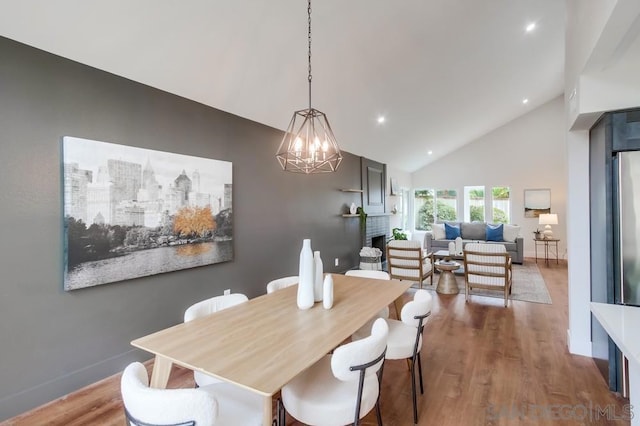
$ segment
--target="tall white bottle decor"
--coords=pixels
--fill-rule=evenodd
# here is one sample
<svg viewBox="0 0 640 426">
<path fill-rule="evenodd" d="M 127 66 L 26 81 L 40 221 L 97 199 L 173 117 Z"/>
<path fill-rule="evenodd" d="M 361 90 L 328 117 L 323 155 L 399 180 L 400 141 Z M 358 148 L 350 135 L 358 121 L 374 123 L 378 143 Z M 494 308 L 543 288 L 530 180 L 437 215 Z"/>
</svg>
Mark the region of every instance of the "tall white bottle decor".
<svg viewBox="0 0 640 426">
<path fill-rule="evenodd" d="M 314 301 L 318 302 L 322 301 L 323 295 L 323 264 L 320 255 L 320 251 L 314 251 Z"/>
<path fill-rule="evenodd" d="M 455 240 L 455 244 L 456 254 L 459 256 L 463 254 L 463 246 L 462 239 L 461 237 L 457 237 Z"/>
<path fill-rule="evenodd" d="M 448 247 L 449 255 L 452 256 L 456 255 L 456 243 L 452 241 L 450 243 L 449 241 Z"/>
<path fill-rule="evenodd" d="M 324 278 L 323 287 L 323 307 L 326 309 L 331 309 L 333 305 L 333 280 L 331 274 L 326 274 L 328 275 Z"/>
<path fill-rule="evenodd" d="M 314 266 L 313 253 L 311 249 L 311 239 L 304 239 L 302 248 L 300 253 L 299 268 L 299 281 L 297 293 L 297 302 L 298 308 L 303 310 L 311 308 L 314 303 Z"/>
</svg>

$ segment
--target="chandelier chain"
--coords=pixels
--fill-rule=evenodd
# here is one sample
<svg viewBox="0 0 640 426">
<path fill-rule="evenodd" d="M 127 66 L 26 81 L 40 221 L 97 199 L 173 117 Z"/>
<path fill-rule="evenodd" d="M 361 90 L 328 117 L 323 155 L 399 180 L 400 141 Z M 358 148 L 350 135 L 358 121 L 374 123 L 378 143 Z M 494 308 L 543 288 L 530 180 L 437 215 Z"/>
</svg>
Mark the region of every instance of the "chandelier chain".
<svg viewBox="0 0 640 426">
<path fill-rule="evenodd" d="M 308 84 L 309 104 L 308 108 L 295 111 L 276 154 L 277 159 L 283 170 L 288 172 L 310 174 L 335 172 L 343 159 L 342 155 L 326 115 L 322 112 L 312 107 L 312 66 L 311 62 L 312 56 L 311 9 L 311 0 L 307 0 L 308 28 Z"/>
<path fill-rule="evenodd" d="M 309 95 L 309 109 L 311 109 L 311 86 L 312 79 L 311 56 L 311 44 L 312 40 L 311 29 L 311 0 L 308 0 L 308 58 L 308 73 Z"/>
</svg>

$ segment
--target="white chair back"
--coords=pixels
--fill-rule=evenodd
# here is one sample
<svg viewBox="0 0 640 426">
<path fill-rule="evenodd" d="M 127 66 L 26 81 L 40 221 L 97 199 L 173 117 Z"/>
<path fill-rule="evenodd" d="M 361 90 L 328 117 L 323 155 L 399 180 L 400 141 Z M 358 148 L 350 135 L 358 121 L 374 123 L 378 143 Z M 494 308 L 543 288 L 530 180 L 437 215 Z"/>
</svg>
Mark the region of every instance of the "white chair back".
<svg viewBox="0 0 640 426">
<path fill-rule="evenodd" d="M 208 315 L 235 305 L 248 301 L 248 299 L 246 295 L 239 293 L 235 293 L 227 295 L 219 296 L 207 299 L 192 305 L 184 312 L 184 322 L 188 322 L 197 318 Z"/>
<path fill-rule="evenodd" d="M 281 278 L 270 281 L 267 285 L 267 293 L 269 294 L 281 289 L 294 285 L 298 284 L 299 280 L 299 276 L 289 276 Z"/>
<path fill-rule="evenodd" d="M 379 357 L 386 348 L 389 331 L 389 327 L 385 320 L 379 318 L 373 324 L 370 336 L 364 339 L 345 344 L 335 349 L 331 359 L 331 367 L 333 375 L 338 379 L 344 381 L 351 381 L 358 380 L 360 373 L 359 371 L 352 371 L 351 367 L 362 365 L 373 361 Z M 365 376 L 375 374 L 380 368 L 384 360 L 384 359 L 365 371 Z"/>
<path fill-rule="evenodd" d="M 147 371 L 143 364 L 135 362 L 126 367 L 121 377 L 121 392 L 128 424 L 133 426 L 140 425 L 173 425 L 178 424 L 211 425 L 215 424 L 218 413 L 218 402 L 211 393 L 201 389 L 158 389 L 150 388 Z"/>
<path fill-rule="evenodd" d="M 415 327 L 419 327 L 419 319 L 415 317 L 421 317 L 431 312 L 432 306 L 432 297 L 427 290 L 421 289 L 416 291 L 413 300 L 404 305 L 401 311 L 401 319 L 403 323 Z"/>
<path fill-rule="evenodd" d="M 388 273 L 384 271 L 370 270 L 350 270 L 344 273 L 347 276 L 353 276 L 385 280 L 390 280 L 390 277 Z"/>
</svg>

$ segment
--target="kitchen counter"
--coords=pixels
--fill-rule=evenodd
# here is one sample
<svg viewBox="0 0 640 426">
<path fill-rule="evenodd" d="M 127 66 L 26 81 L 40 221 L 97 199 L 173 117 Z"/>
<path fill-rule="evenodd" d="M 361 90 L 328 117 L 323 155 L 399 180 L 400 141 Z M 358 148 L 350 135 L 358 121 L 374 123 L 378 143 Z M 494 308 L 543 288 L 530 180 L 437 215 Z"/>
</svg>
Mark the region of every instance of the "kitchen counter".
<svg viewBox="0 0 640 426">
<path fill-rule="evenodd" d="M 628 360 L 629 368 L 629 397 L 634 415 L 631 421 L 631 426 L 640 426 L 640 307 L 591 302 L 591 311 L 596 319 L 602 326 L 620 350 Z"/>
</svg>

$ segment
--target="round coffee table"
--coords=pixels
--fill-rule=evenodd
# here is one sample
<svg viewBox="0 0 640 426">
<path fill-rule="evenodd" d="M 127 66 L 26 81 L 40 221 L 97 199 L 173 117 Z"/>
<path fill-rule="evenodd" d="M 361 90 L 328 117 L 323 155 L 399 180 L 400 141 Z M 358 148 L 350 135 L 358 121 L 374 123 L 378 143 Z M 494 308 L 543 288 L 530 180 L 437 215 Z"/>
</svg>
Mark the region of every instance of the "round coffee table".
<svg viewBox="0 0 640 426">
<path fill-rule="evenodd" d="M 436 289 L 437 292 L 443 294 L 459 294 L 459 289 L 453 271 L 458 269 L 462 266 L 460 263 L 453 261 L 439 261 L 434 263 L 435 268 L 440 271 L 440 275 Z"/>
</svg>

